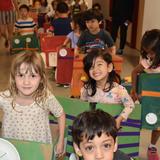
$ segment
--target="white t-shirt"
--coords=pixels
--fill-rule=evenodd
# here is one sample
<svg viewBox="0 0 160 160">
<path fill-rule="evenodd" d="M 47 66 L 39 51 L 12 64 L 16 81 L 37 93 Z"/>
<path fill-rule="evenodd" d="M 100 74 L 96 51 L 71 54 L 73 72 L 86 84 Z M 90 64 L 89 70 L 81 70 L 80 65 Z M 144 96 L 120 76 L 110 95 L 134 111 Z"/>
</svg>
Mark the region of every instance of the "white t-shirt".
<svg viewBox="0 0 160 160">
<path fill-rule="evenodd" d="M 35 102 L 29 105 L 24 106 L 18 105 L 20 104 L 15 104 L 13 109 L 12 103 L 13 99 L 13 98 L 8 96 L 10 96 L 10 92 L 7 90 L 3 92 L 0 92 L 0 108 L 2 108 L 4 114 L 2 124 L 2 136 L 6 138 L 9 138 L 23 140 L 35 141 L 45 143 L 52 143 L 52 139 L 51 134 L 49 123 L 49 112 L 53 113 L 55 117 L 59 117 L 63 114 L 63 109 L 59 102 L 56 99 L 54 95 L 49 92 L 48 91 L 48 96 L 45 102 L 44 106 Z"/>
</svg>

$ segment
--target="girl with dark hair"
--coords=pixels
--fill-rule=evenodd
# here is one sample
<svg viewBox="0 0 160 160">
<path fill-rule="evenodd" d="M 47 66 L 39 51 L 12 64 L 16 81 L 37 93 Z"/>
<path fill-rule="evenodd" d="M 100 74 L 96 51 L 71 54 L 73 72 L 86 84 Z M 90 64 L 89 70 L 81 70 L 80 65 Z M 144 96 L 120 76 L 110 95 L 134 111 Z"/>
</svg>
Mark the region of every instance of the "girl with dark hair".
<svg viewBox="0 0 160 160">
<path fill-rule="evenodd" d="M 86 82 L 84 86 L 81 90 L 81 99 L 85 101 L 92 102 L 106 103 L 113 104 L 119 104 L 119 103 L 124 105 L 124 108 L 120 115 L 116 118 L 117 126 L 117 128 L 120 128 L 121 121 L 126 120 L 134 108 L 134 104 L 126 89 L 122 86 L 116 82 L 120 82 L 120 77 L 114 70 L 114 66 L 112 62 L 112 58 L 110 54 L 105 51 L 107 50 L 99 49 L 91 49 L 91 50 L 84 59 L 83 64 L 84 62 L 84 69 L 88 77 L 88 81 Z"/>
<path fill-rule="evenodd" d="M 147 73 L 160 73 L 160 30 L 158 29 L 151 29 L 153 30 L 146 31 L 143 36 L 142 38 L 141 45 L 141 57 L 142 57 L 139 64 L 138 64 L 132 72 L 132 87 L 131 94 L 135 102 L 138 98 L 138 96 L 136 92 L 137 80 L 137 75 L 145 71 Z M 151 139 L 151 143 L 148 148 L 147 155 L 148 153 L 148 160 L 159 160 L 158 152 L 157 151 L 156 144 L 160 136 L 160 131 L 158 130 L 153 130 L 152 133 Z"/>
</svg>

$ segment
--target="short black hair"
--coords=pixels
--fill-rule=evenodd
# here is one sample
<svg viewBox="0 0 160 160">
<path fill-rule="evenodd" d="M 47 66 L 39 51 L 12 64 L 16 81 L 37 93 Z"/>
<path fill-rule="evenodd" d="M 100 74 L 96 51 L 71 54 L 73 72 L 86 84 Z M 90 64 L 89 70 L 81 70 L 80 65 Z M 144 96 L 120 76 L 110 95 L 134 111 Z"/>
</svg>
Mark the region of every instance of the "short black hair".
<svg viewBox="0 0 160 160">
<path fill-rule="evenodd" d="M 57 4 L 56 11 L 58 11 L 60 13 L 66 13 L 70 10 L 69 9 L 68 5 L 64 2 L 60 2 Z"/>
<path fill-rule="evenodd" d="M 30 7 L 25 4 L 21 4 L 23 5 L 20 5 L 19 10 L 23 9 L 23 8 L 27 10 L 29 12 L 30 9 L 28 8 Z"/>
<path fill-rule="evenodd" d="M 84 19 L 83 12 L 79 12 L 81 13 L 74 14 L 72 17 L 72 21 L 77 24 L 79 25 L 81 31 L 83 31 L 87 28 L 86 27 Z"/>
<path fill-rule="evenodd" d="M 96 135 L 99 137 L 104 133 L 108 135 L 109 136 L 113 137 L 114 141 L 116 141 L 118 130 L 116 126 L 116 122 L 114 118 L 109 114 L 99 109 L 96 110 L 86 111 L 78 115 L 73 122 L 72 131 L 73 142 L 79 147 L 80 147 L 80 142 L 84 141 L 83 140 L 83 138 L 87 138 L 88 140 L 92 140 Z"/>
<path fill-rule="evenodd" d="M 94 9 L 90 9 L 84 12 L 84 20 L 86 21 L 94 19 L 97 19 L 98 21 L 99 22 L 103 20 L 103 14 L 98 10 Z"/>
</svg>

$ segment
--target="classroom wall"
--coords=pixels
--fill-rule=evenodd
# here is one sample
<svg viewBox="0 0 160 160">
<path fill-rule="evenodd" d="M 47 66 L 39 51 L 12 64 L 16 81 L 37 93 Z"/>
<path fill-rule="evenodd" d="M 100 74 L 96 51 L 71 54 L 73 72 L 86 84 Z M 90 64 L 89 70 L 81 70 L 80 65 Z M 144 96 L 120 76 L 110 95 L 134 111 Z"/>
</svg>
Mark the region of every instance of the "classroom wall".
<svg viewBox="0 0 160 160">
<path fill-rule="evenodd" d="M 139 14 L 138 25 L 138 30 L 137 39 L 136 48 L 139 49 L 140 49 L 140 43 L 142 36 L 146 30 L 149 30 L 155 28 L 160 29 L 160 21 L 159 16 L 160 12 L 159 8 L 160 4 L 160 0 L 140 0 Z"/>
<path fill-rule="evenodd" d="M 99 3 L 102 7 L 102 11 L 105 18 L 108 18 L 109 16 L 109 0 L 93 0 L 93 5 L 95 3 Z"/>
</svg>

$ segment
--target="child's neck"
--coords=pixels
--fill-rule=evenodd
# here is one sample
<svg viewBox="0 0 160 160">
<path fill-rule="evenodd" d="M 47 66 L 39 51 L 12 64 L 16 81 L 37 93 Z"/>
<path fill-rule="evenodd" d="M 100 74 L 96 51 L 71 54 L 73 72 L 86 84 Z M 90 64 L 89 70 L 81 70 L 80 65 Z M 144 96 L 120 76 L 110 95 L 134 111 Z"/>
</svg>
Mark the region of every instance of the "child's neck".
<svg viewBox="0 0 160 160">
<path fill-rule="evenodd" d="M 17 95 L 15 99 L 15 102 L 20 105 L 24 106 L 32 104 L 34 101 L 33 97 L 31 96 L 21 96 Z"/>
<path fill-rule="evenodd" d="M 28 17 L 21 17 L 22 20 L 27 20 Z"/>
<path fill-rule="evenodd" d="M 109 83 L 106 83 L 106 79 L 105 81 L 101 81 L 97 82 L 96 83 L 97 88 L 99 88 L 103 90 L 109 87 Z"/>
<path fill-rule="evenodd" d="M 58 18 L 68 18 L 68 13 L 59 13 L 58 16 Z"/>
<path fill-rule="evenodd" d="M 74 33 L 78 36 L 80 36 L 81 32 L 79 28 L 75 29 L 74 28 Z"/>
<path fill-rule="evenodd" d="M 92 34 L 95 35 L 100 32 L 100 28 L 99 28 L 94 31 L 88 31 Z"/>
</svg>

